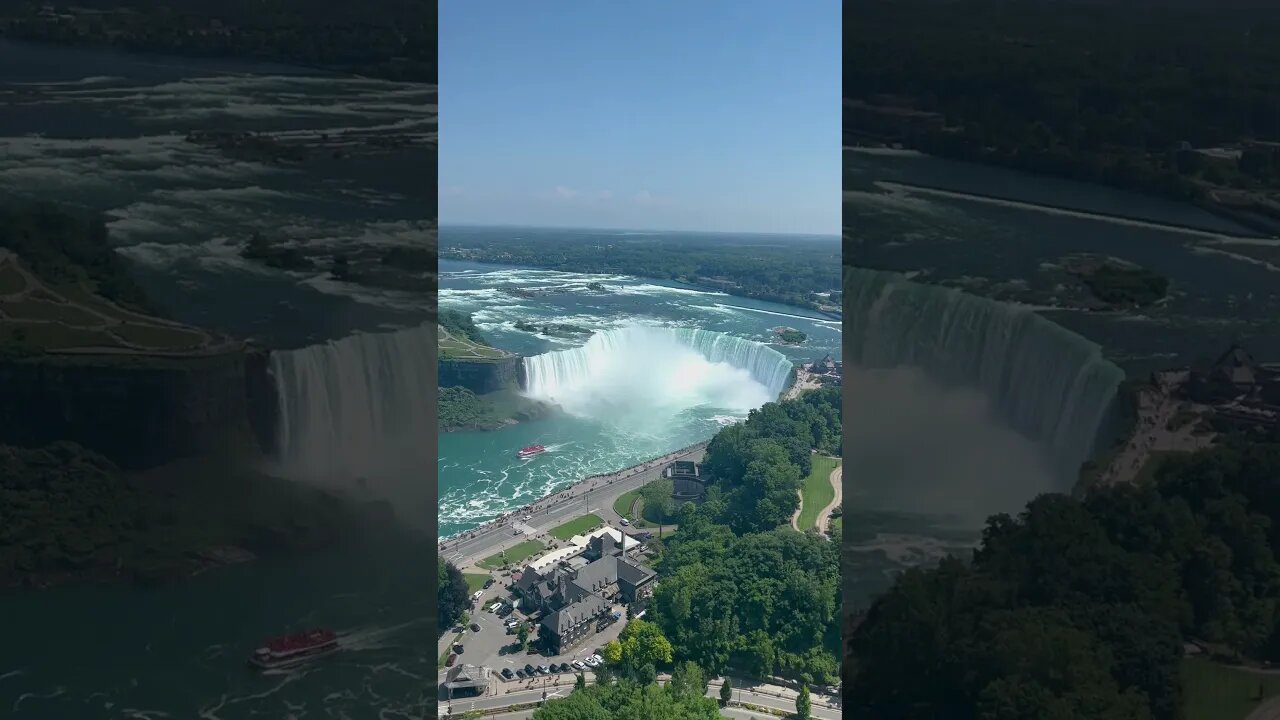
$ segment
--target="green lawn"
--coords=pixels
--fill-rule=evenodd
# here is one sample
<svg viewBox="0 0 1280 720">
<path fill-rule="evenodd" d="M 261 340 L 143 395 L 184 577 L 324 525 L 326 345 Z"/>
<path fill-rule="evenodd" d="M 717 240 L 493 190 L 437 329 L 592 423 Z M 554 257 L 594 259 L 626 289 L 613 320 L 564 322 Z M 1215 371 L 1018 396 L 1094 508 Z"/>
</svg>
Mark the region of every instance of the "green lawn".
<svg viewBox="0 0 1280 720">
<path fill-rule="evenodd" d="M 542 543 L 536 540 L 524 540 L 506 551 L 505 556 L 507 564 L 517 564 L 542 551 L 545 547 Z M 483 568 L 496 569 L 503 567 L 503 554 L 500 552 L 486 558 L 478 564 Z"/>
<path fill-rule="evenodd" d="M 9 317 L 14 319 L 65 323 L 69 325 L 83 327 L 90 327 L 100 324 L 102 320 L 77 306 L 66 304 L 27 299 L 19 301 L 7 301 L 3 303 L 4 313 Z"/>
<path fill-rule="evenodd" d="M 202 346 L 205 342 L 205 338 L 200 334 L 171 327 L 133 323 L 128 323 L 111 327 L 111 332 L 127 342 L 150 348 L 163 349 L 183 349 Z"/>
<path fill-rule="evenodd" d="M 639 496 L 641 490 L 637 489 L 624 493 L 617 498 L 614 503 L 613 508 L 616 513 L 623 517 L 631 518 L 631 512 L 635 501 Z"/>
<path fill-rule="evenodd" d="M 812 468 L 801 489 L 802 499 L 801 511 L 797 521 L 798 526 L 802 531 L 816 526 L 817 514 L 834 500 L 834 490 L 830 482 L 830 474 L 839 464 L 840 460 L 821 455 L 814 455 L 812 459 Z"/>
<path fill-rule="evenodd" d="M 567 540 L 576 535 L 582 534 L 603 523 L 603 520 L 598 516 L 594 514 L 587 514 L 558 526 L 550 531 L 552 536 L 560 540 Z"/>
<path fill-rule="evenodd" d="M 472 593 L 483 588 L 484 583 L 492 577 L 486 573 L 464 573 L 464 578 L 467 584 L 468 592 Z"/>
<path fill-rule="evenodd" d="M 1206 659 L 1191 657 L 1183 661 L 1183 683 L 1186 720 L 1242 720 L 1264 699 L 1280 694 L 1280 674 L 1256 674 L 1228 667 Z M 1257 696 L 1260 683 L 1263 691 L 1262 697 Z"/>
<path fill-rule="evenodd" d="M 458 338 L 443 328 L 438 328 L 438 352 L 440 357 L 448 359 L 494 360 L 509 357 L 509 353 L 492 347 L 476 343 L 466 338 Z"/>
</svg>

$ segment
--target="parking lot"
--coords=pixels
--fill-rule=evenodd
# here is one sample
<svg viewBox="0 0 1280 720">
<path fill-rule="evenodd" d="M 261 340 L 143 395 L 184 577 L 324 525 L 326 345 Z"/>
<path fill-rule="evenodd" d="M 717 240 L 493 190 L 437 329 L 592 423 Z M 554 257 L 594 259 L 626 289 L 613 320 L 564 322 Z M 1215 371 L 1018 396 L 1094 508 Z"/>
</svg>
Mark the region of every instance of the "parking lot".
<svg viewBox="0 0 1280 720">
<path fill-rule="evenodd" d="M 545 676 L 539 675 L 534 678 L 508 680 L 500 675 L 504 669 L 523 670 L 526 664 L 534 666 L 569 663 L 584 660 L 608 642 L 616 639 L 626 624 L 626 606 L 614 604 L 612 611 L 620 614 L 620 619 L 610 624 L 601 631 L 587 638 L 570 652 L 552 657 L 519 651 L 517 635 L 508 633 L 504 623 L 509 619 L 526 620 L 526 616 L 519 609 L 506 617 L 499 617 L 495 612 L 487 612 L 483 609 L 498 598 L 513 599 L 501 582 L 510 578 L 498 578 L 493 586 L 483 591 L 473 605 L 470 622 L 478 626 L 479 632 L 467 628 L 459 641 L 464 649 L 455 662 L 490 667 L 500 685 L 515 687 L 537 684 Z M 446 646 L 455 633 L 445 633 L 442 643 Z M 507 688 L 497 687 L 490 692 L 505 692 Z M 530 643 L 537 636 L 531 632 Z"/>
</svg>

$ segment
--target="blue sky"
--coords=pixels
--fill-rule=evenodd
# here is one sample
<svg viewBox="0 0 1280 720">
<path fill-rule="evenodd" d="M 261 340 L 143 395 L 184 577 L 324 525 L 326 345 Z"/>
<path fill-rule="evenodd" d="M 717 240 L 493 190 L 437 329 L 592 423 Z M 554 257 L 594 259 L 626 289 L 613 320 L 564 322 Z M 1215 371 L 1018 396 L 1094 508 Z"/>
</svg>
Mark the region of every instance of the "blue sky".
<svg viewBox="0 0 1280 720">
<path fill-rule="evenodd" d="M 439 171 L 440 223 L 571 227 L 839 234 L 841 213 L 840 130 L 841 9 L 837 0 L 444 0 L 440 4 L 440 124 Z"/>
</svg>

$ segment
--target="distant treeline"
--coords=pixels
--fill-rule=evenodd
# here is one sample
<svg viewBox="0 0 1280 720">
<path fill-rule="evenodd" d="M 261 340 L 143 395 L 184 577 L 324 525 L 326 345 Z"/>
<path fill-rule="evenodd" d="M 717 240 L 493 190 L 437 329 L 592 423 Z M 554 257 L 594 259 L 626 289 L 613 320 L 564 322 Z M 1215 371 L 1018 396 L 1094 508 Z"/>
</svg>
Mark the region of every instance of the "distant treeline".
<svg viewBox="0 0 1280 720">
<path fill-rule="evenodd" d="M 36 1 L 0 13 L 8 35 L 27 40 L 75 44 L 98 44 L 134 50 L 190 55 L 253 58 L 320 67 L 398 80 L 436 82 L 436 4 L 413 0 L 368 0 L 358 3 L 308 2 L 304 0 L 224 0 L 215 3 L 198 0 L 77 0 L 73 8 L 59 5 L 52 17 Z"/>
<path fill-rule="evenodd" d="M 849 5 L 846 11 L 844 96 L 864 102 L 845 112 L 846 132 L 884 136 L 932 153 L 1186 197 L 1200 195 L 1203 184 L 1241 189 L 1280 186 L 1280 155 L 1275 146 L 1247 144 L 1252 140 L 1280 141 L 1280 5 L 1211 3 L 1037 2 L 1026 0 L 870 0 Z M 1245 144 L 1238 161 L 1217 162 L 1179 148 L 1185 143 L 1192 148 Z"/>
<path fill-rule="evenodd" d="M 682 282 L 745 297 L 809 308 L 839 302 L 816 294 L 840 289 L 840 249 L 836 242 L 800 241 L 781 238 L 769 243 L 694 236 L 611 237 L 606 241 L 585 242 L 580 236 L 530 232 L 518 237 L 504 238 L 500 245 L 481 238 L 444 233 L 441 239 L 441 257 L 586 273 L 619 274 Z"/>
</svg>

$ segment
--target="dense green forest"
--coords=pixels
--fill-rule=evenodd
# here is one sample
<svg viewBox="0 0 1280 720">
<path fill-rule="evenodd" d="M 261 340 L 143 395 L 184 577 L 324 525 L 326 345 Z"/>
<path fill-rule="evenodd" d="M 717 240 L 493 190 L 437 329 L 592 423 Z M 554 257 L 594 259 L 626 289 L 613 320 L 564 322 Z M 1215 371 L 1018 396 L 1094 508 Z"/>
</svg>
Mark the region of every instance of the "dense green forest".
<svg viewBox="0 0 1280 720">
<path fill-rule="evenodd" d="M 716 236 L 646 236 L 638 237 L 608 236 L 608 242 L 586 242 L 578 235 L 561 236 L 539 231 L 505 239 L 499 245 L 486 236 L 461 235 L 442 230 L 440 257 L 587 273 L 620 274 L 688 283 L 741 296 L 811 308 L 828 305 L 831 301 L 815 294 L 840 289 L 840 248 L 836 242 L 779 238 L 768 240 L 730 240 Z"/>
<path fill-rule="evenodd" d="M 437 623 L 438 635 L 441 636 L 458 621 L 462 613 L 470 607 L 470 599 L 465 579 L 457 567 L 438 556 L 437 597 Z"/>
<path fill-rule="evenodd" d="M 146 312 L 154 311 L 142 290 L 128 273 L 125 261 L 115 252 L 109 242 L 104 218 L 100 215 L 72 211 L 55 205 L 43 204 L 0 206 L 0 246 L 16 253 L 29 268 L 45 282 L 56 287 L 78 285 L 128 308 Z"/>
<path fill-rule="evenodd" d="M 437 415 L 441 431 L 446 431 L 471 427 L 482 420 L 487 411 L 483 401 L 470 390 L 463 387 L 439 388 Z"/>
<path fill-rule="evenodd" d="M 1197 641 L 1227 659 L 1280 661 L 1280 444 L 1233 439 L 1222 446 L 1193 455 L 1167 457 L 1148 484 L 1097 487 L 1080 499 L 1046 494 L 1031 502 L 1019 517 L 992 516 L 971 562 L 952 558 L 933 568 L 907 571 L 873 605 L 847 639 L 846 696 L 856 712 L 872 718 L 1182 718 L 1181 670 L 1184 641 Z"/>
<path fill-rule="evenodd" d="M 838 453 L 841 434 L 839 390 L 823 389 L 755 410 L 744 423 L 723 429 L 712 439 L 704 463 L 715 482 L 703 504 L 686 503 L 680 510 L 679 530 L 666 542 L 658 567 L 660 576 L 653 603 L 657 623 L 671 640 L 678 660 L 690 660 L 714 675 L 732 667 L 756 676 L 783 674 L 821 685 L 833 682 L 838 675 L 840 597 L 838 539 L 834 543 L 814 533 L 800 534 L 787 526 L 798 502 L 796 492 L 809 469 L 811 448 Z"/>
<path fill-rule="evenodd" d="M 613 720 L 624 719 L 647 720 L 717 720 L 721 718 L 716 701 L 705 696 L 707 684 L 704 674 L 693 664 L 684 664 L 677 667 L 670 682 L 665 686 L 652 682 L 639 682 L 625 675 L 616 683 L 598 683 L 587 686 L 580 676 L 578 687 L 566 697 L 549 701 L 534 713 L 533 720 Z"/>
<path fill-rule="evenodd" d="M 469 314 L 450 310 L 440 310 L 438 318 L 438 324 L 450 333 L 470 340 L 477 343 L 486 344 L 486 342 Z"/>
<path fill-rule="evenodd" d="M 704 461 L 704 468 L 717 483 L 704 506 L 718 518 L 722 518 L 738 532 L 765 531 L 786 524 L 798 506 L 796 492 L 812 467 L 811 449 L 839 456 L 841 445 L 841 397 L 839 389 L 829 387 L 804 393 L 797 399 L 767 404 L 751 412 L 746 422 L 721 429 L 710 441 Z"/>
<path fill-rule="evenodd" d="M 1250 140 L 1280 141 L 1280 5 L 1196 2 L 1151 4 L 1095 1 L 1052 3 L 1029 0 L 867 0 L 846 7 L 844 80 L 845 122 L 847 140 L 866 137 L 897 141 L 939 155 L 976 160 L 1188 198 L 1202 194 L 1205 187 L 1260 188 L 1280 186 L 1280 153 L 1276 145 L 1247 145 Z M 1244 145 L 1240 158 L 1217 161 L 1188 149 Z"/>
<path fill-rule="evenodd" d="M 359 3 L 317 3 L 300 0 L 224 0 L 215 4 L 198 0 L 78 0 L 72 5 L 57 4 L 54 18 L 43 12 L 44 2 L 26 2 L 0 12 L 0 27 L 11 37 L 42 42 L 106 45 L 124 49 L 190 55 L 263 59 L 319 67 L 392 79 L 435 83 L 436 79 L 436 15 L 434 5 L 415 0 L 370 0 Z"/>
<path fill-rule="evenodd" d="M 679 528 L 668 539 L 650 543 L 661 552 L 655 565 L 660 575 L 649 607 L 652 621 L 631 620 L 618 638 L 602 648 L 605 665 L 596 670 L 597 684 L 587 687 L 582 680 L 568 698 L 553 700 L 535 714 L 535 720 L 608 720 L 623 717 L 695 720 L 718 718 L 717 702 L 705 698 L 706 678 L 734 671 L 760 677 L 785 674 L 807 685 L 832 685 L 839 678 L 840 610 L 839 532 L 833 542 L 813 532 L 799 533 L 788 526 L 790 512 L 739 523 L 734 516 L 747 496 L 790 491 L 793 510 L 801 473 L 787 450 L 802 447 L 807 474 L 809 449 L 838 450 L 841 435 L 839 391 L 818 390 L 753 411 L 745 423 L 720 430 L 707 453 L 715 483 L 704 503 L 685 503 L 679 510 Z M 662 668 L 673 668 L 672 681 L 664 687 L 654 681 Z"/>
</svg>

